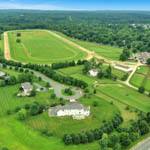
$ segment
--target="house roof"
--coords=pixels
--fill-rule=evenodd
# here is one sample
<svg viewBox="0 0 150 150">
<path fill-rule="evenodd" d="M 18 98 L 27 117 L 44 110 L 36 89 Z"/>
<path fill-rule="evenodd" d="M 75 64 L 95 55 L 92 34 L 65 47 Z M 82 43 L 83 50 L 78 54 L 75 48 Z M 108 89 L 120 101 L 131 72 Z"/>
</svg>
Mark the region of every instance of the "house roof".
<svg viewBox="0 0 150 150">
<path fill-rule="evenodd" d="M 75 109 L 80 110 L 82 110 L 83 109 L 84 111 L 88 111 L 90 109 L 87 107 L 85 107 L 81 104 L 77 102 L 72 102 L 74 103 L 69 103 L 63 106 L 57 106 L 50 109 L 51 113 L 51 115 L 57 115 L 57 112 L 61 110 L 63 111 L 66 110 L 77 110 Z"/>
<path fill-rule="evenodd" d="M 0 72 L 0 77 L 2 77 L 6 75 L 7 74 L 1 71 Z"/>
<path fill-rule="evenodd" d="M 24 83 L 22 83 L 21 86 L 23 89 L 28 90 L 32 89 L 34 87 L 30 84 L 32 83 L 26 82 Z"/>
</svg>

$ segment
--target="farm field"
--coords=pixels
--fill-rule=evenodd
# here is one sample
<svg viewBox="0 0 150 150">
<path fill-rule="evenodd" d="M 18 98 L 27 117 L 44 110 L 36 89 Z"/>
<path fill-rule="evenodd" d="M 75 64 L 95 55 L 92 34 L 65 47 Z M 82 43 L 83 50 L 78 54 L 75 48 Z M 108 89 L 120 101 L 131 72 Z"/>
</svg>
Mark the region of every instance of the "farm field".
<svg viewBox="0 0 150 150">
<path fill-rule="evenodd" d="M 92 115 L 86 119 L 81 121 L 75 120 L 70 119 L 72 118 L 52 118 L 48 117 L 48 113 L 46 112 L 38 116 L 28 118 L 25 122 L 21 122 L 16 119 L 16 114 L 12 115 L 7 115 L 7 111 L 14 111 L 17 107 L 21 107 L 25 105 L 25 104 L 29 104 L 35 102 L 35 101 L 41 103 L 50 105 L 58 100 L 51 99 L 50 96 L 51 92 L 42 93 L 38 93 L 34 98 L 30 97 L 25 97 L 19 98 L 16 96 L 18 92 L 20 86 L 19 84 L 14 86 L 0 87 L 0 116 L 1 122 L 0 133 L 0 137 L 3 137 L 1 140 L 3 144 L 9 147 L 13 150 L 20 150 L 20 148 L 24 150 L 29 150 L 32 143 L 32 150 L 40 150 L 42 146 L 44 150 L 48 150 L 47 146 L 48 147 L 54 147 L 55 150 L 64 149 L 70 149 L 70 148 L 74 150 L 79 149 L 84 150 L 88 149 L 89 150 L 94 149 L 92 150 L 97 150 L 98 146 L 99 146 L 98 141 L 90 144 L 77 146 L 70 146 L 66 147 L 61 140 L 62 136 L 66 133 L 78 133 L 81 131 L 93 129 L 98 128 L 102 124 L 104 120 L 111 120 L 116 113 L 119 113 L 119 109 L 108 102 L 95 96 L 90 98 L 83 98 L 80 100 L 84 105 L 91 106 L 91 111 Z M 50 138 L 44 137 L 38 132 L 46 128 L 54 135 Z M 1 68 L 1 70 L 10 74 L 17 77 L 19 74 L 19 72 L 5 68 Z M 97 107 L 92 106 L 94 101 L 98 103 Z M 42 140 L 45 144 L 40 144 Z M 109 113 L 105 113 L 106 109 Z M 4 134 L 4 132 L 7 133 L 8 134 Z M 15 145 L 12 143 L 16 143 Z M 0 145 L 1 147 L 1 142 Z"/>
<path fill-rule="evenodd" d="M 139 93 L 136 91 L 132 89 L 127 87 L 120 84 L 121 85 L 111 85 L 99 86 L 98 90 L 99 92 L 104 94 L 117 101 L 119 101 L 123 103 L 139 110 L 145 112 L 149 112 L 150 108 L 150 104 L 149 97 Z"/>
<path fill-rule="evenodd" d="M 120 54 L 122 53 L 122 49 L 120 48 L 107 45 L 103 45 L 92 42 L 83 41 L 75 39 L 73 39 L 69 37 L 68 37 L 65 35 L 61 33 L 57 33 L 59 32 L 56 33 L 64 37 L 69 39 L 85 48 L 86 48 L 91 51 L 93 51 L 100 55 L 100 56 L 104 56 L 102 57 L 113 60 L 119 60 Z"/>
<path fill-rule="evenodd" d="M 82 71 L 82 66 L 80 66 L 81 69 L 79 69 L 79 66 L 77 67 L 71 67 L 63 69 L 60 69 L 59 72 L 65 74 L 69 75 L 78 79 L 81 79 L 85 81 L 93 88 L 94 84 L 95 85 L 96 80 L 98 85 L 96 89 L 101 93 L 106 96 L 110 98 L 115 100 L 120 101 L 120 102 L 130 106 L 138 109 L 142 111 L 147 112 L 149 111 L 150 107 L 149 97 L 139 93 L 136 91 L 121 84 L 115 81 L 114 81 L 107 79 L 98 79 L 85 75 L 83 75 Z M 73 69 L 74 70 L 76 70 L 76 74 L 72 74 Z M 118 74 L 117 71 L 116 72 L 115 70 L 116 74 Z M 116 92 L 117 90 L 117 94 Z"/>
<path fill-rule="evenodd" d="M 95 82 L 95 78 L 93 78 L 89 76 L 83 75 L 82 71 L 83 67 L 84 66 L 74 66 L 76 67 L 71 67 L 60 69 L 58 71 L 59 73 L 66 76 L 70 76 L 75 77 L 79 79 L 81 78 L 86 81 L 87 78 L 87 81 L 89 77 L 89 82 L 93 81 L 94 82 Z M 122 71 L 118 70 L 114 68 L 112 68 L 112 74 L 114 75 L 119 79 L 121 79 L 126 73 Z M 100 79 L 99 82 L 102 83 L 106 81 L 113 83 L 116 83 L 110 80 L 104 79 Z M 104 70 L 107 69 L 108 65 L 105 65 L 105 63 L 102 67 Z"/>
<path fill-rule="evenodd" d="M 144 87 L 146 91 L 150 91 L 150 67 L 148 66 L 141 66 L 141 67 L 137 69 L 137 70 L 133 76 L 130 81 L 131 84 L 139 88 L 140 87 Z"/>
<path fill-rule="evenodd" d="M 61 138 L 63 137 L 63 135 L 68 133 L 70 134 L 75 133 L 79 133 L 82 131 L 89 131 L 89 130 L 97 128 L 102 125 L 103 121 L 108 121 L 112 119 L 115 115 L 115 114 L 119 113 L 119 112 L 118 108 L 112 105 L 108 102 L 102 99 L 100 99 L 95 96 L 91 96 L 90 98 L 83 98 L 79 101 L 86 106 L 90 106 L 91 112 L 91 116 L 83 120 L 74 120 L 71 118 L 62 118 L 48 117 L 47 113 L 45 113 L 39 116 L 29 118 L 25 123 L 29 126 L 37 130 L 45 129 L 45 128 L 51 132 L 54 136 Z M 93 102 L 95 102 L 95 100 L 98 104 L 97 108 L 93 106 Z M 105 111 L 105 110 L 108 112 L 107 114 Z"/>
<path fill-rule="evenodd" d="M 73 146 L 69 146 L 66 148 L 62 142 L 60 138 L 64 133 L 68 132 L 72 133 L 72 131 L 75 132 L 81 132 L 79 131 L 98 127 L 105 120 L 110 120 L 115 114 L 119 112 L 117 108 L 113 106 L 109 103 L 101 99 L 95 98 L 97 97 L 93 97 L 90 99 L 83 99 L 80 101 L 86 105 L 92 105 L 93 101 L 93 99 L 98 102 L 98 107 L 94 108 L 94 107 L 90 108 L 92 109 L 92 115 L 91 117 L 81 121 L 72 120 L 71 118 L 58 119 L 56 118 L 50 118 L 47 113 L 31 118 L 27 119 L 25 123 L 18 121 L 17 122 L 16 116 L 7 116 L 6 112 L 9 110 L 14 110 L 16 107 L 31 103 L 35 101 L 46 104 L 54 103 L 52 102 L 55 101 L 49 98 L 50 93 L 41 93 L 36 96 L 37 97 L 31 98 L 17 98 L 16 95 L 19 88 L 19 84 L 15 86 L 11 86 L 3 88 L 0 89 L 0 97 L 1 95 L 0 104 L 0 119 L 1 117 L 0 137 L 2 137 L 1 142 L 9 147 L 13 150 L 19 150 L 20 148 L 24 150 L 29 150 L 32 143 L 32 150 L 40 150 L 43 145 L 43 150 L 47 150 L 49 146 L 57 150 L 62 149 L 67 149 L 69 150 L 70 148 L 74 150 L 79 149 L 83 150 L 85 149 L 92 150 L 90 149 L 96 150 L 98 146 L 97 142 L 91 144 L 78 146 L 79 147 Z M 55 135 L 48 139 L 46 137 L 42 137 L 38 131 L 47 128 Z M 106 108 L 109 113 L 105 113 Z M 44 144 L 40 144 L 42 140 L 44 142 Z M 8 134 L 3 135 L 4 132 Z M 64 128 L 65 125 L 68 128 Z M 15 145 L 12 143 L 16 143 Z M 36 142 L 39 141 L 38 143 Z"/>
<path fill-rule="evenodd" d="M 58 62 L 70 60 L 76 60 L 84 58 L 86 55 L 86 54 L 77 48 L 65 42 L 52 34 L 52 33 L 45 30 L 29 30 L 25 31 L 17 31 L 10 32 L 8 33 L 9 37 L 9 42 L 10 46 L 11 54 L 12 59 L 22 62 L 28 63 L 49 64 L 54 62 Z M 21 37 L 18 37 L 16 36 L 17 32 L 19 32 L 21 33 Z M 19 43 L 17 43 L 16 40 L 19 39 L 22 41 Z"/>
</svg>

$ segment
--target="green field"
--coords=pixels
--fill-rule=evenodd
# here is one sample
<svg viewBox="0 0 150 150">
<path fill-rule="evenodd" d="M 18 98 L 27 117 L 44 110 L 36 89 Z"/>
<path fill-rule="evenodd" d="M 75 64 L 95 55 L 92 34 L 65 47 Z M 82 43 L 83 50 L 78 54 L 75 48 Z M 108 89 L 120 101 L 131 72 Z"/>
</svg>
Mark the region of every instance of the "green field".
<svg viewBox="0 0 150 150">
<path fill-rule="evenodd" d="M 140 110 L 144 112 L 149 112 L 150 108 L 150 104 L 149 97 L 139 93 L 137 91 L 133 90 L 132 89 L 122 85 L 117 85 L 119 86 L 113 85 L 107 85 L 99 87 L 99 92 L 100 92 L 107 95 L 108 96 L 116 100 L 117 101 L 119 101 L 130 106 Z M 117 90 L 117 94 L 116 92 Z"/>
<path fill-rule="evenodd" d="M 86 54 L 75 47 L 67 43 L 55 36 L 50 33 L 52 32 L 45 31 L 36 30 L 32 30 L 28 31 L 18 31 L 19 32 L 21 33 L 21 37 L 17 37 L 16 35 L 17 31 L 7 33 L 9 34 L 9 42 L 10 46 L 11 54 L 12 59 L 22 62 L 28 63 L 27 62 L 33 63 L 44 64 L 49 64 L 55 62 L 65 61 L 70 60 L 77 60 L 83 58 Z M 21 39 L 21 43 L 17 43 L 16 40 L 17 38 Z"/>
<path fill-rule="evenodd" d="M 95 82 L 95 78 L 92 78 L 87 76 L 83 76 L 82 70 L 83 68 L 83 66 L 78 66 L 74 67 L 70 67 L 62 69 L 59 69 L 59 73 L 63 75 L 68 76 L 77 77 L 78 79 L 82 78 L 81 79 L 85 80 L 89 78 L 89 82 L 93 81 L 94 82 Z M 126 73 L 122 71 L 118 70 L 114 68 L 112 68 L 112 74 L 114 75 L 119 79 L 121 79 Z M 103 69 L 107 69 L 108 65 L 104 64 L 102 67 Z M 107 79 L 102 79 L 104 80 L 99 80 L 100 83 L 101 81 L 101 83 L 105 80 L 106 81 Z M 111 82 L 110 79 L 109 82 Z"/>
<path fill-rule="evenodd" d="M 76 40 L 78 39 L 71 39 L 71 38 L 64 35 L 60 33 L 57 33 L 60 35 L 64 37 L 69 39 L 70 40 L 71 40 L 79 45 L 80 45 L 85 48 L 86 48 L 91 51 L 93 51 L 100 55 L 101 56 L 102 56 L 108 59 L 115 60 L 119 60 L 120 56 L 122 52 L 122 49 L 120 48 L 107 45 L 103 45 L 91 42 Z"/>
<path fill-rule="evenodd" d="M 140 87 L 144 87 L 146 91 L 150 91 L 150 67 L 148 66 L 143 66 L 139 68 L 138 68 L 134 75 L 133 76 L 130 81 L 131 84 L 139 88 Z"/>
<path fill-rule="evenodd" d="M 21 122 L 16 119 L 16 114 L 12 115 L 7 115 L 7 111 L 13 111 L 16 107 L 21 106 L 25 104 L 29 104 L 35 101 L 45 104 L 51 104 L 59 100 L 50 98 L 51 92 L 42 93 L 38 93 L 35 98 L 29 97 L 18 98 L 16 95 L 18 92 L 20 85 L 16 85 L 14 86 L 0 87 L 0 120 L 1 118 L 0 127 L 0 146 L 6 146 L 13 150 L 39 150 L 43 149 L 44 150 L 48 150 L 50 146 L 54 150 L 66 149 L 65 150 L 73 149 L 71 150 L 97 150 L 99 147 L 98 141 L 90 144 L 75 146 L 68 146 L 66 147 L 62 141 L 62 136 L 66 133 L 79 133 L 79 132 L 97 128 L 101 125 L 104 120 L 108 121 L 108 120 L 112 119 L 115 114 L 119 113 L 119 109 L 101 98 L 94 96 L 90 98 L 83 98 L 80 100 L 84 105 L 91 106 L 91 113 L 90 117 L 89 117 L 84 120 L 74 120 L 70 118 L 52 118 L 48 117 L 48 113 L 46 112 L 40 115 L 33 117 L 29 117 L 25 122 Z M 42 129 L 47 129 L 52 132 L 53 136 L 49 138 L 42 136 L 39 130 L 44 130 Z M 12 70 L 6 69 L 1 69 L 1 70 L 17 77 L 20 73 Z M 93 101 L 98 101 L 98 106 L 96 107 L 93 106 Z M 106 113 L 106 111 L 110 113 Z"/>
<path fill-rule="evenodd" d="M 70 133 L 78 133 L 82 131 L 86 131 L 97 128 L 102 125 L 103 121 L 106 120 L 106 121 L 111 120 L 116 113 L 119 113 L 119 110 L 115 107 L 106 101 L 102 99 L 97 98 L 96 96 L 92 96 L 91 98 L 83 98 L 80 100 L 84 105 L 91 106 L 91 116 L 83 120 L 74 120 L 71 118 L 53 118 L 48 117 L 47 113 L 40 116 L 35 117 L 31 118 L 25 122 L 29 125 L 29 126 L 35 129 L 37 129 L 39 130 L 47 128 L 48 130 L 54 134 L 54 136 L 61 137 L 65 134 Z M 97 107 L 92 106 L 94 100 L 95 101 L 99 104 L 98 105 Z M 110 113 L 105 113 L 106 111 Z"/>
<path fill-rule="evenodd" d="M 98 79 L 91 77 L 87 75 L 83 75 L 82 72 L 82 68 L 81 66 L 79 70 L 79 67 L 68 67 L 70 68 L 60 69 L 59 72 L 61 73 L 69 75 L 78 79 L 81 79 L 88 83 L 92 88 L 95 84 L 95 82 L 96 80 L 98 85 L 97 90 L 104 95 L 110 98 L 118 101 L 125 104 L 138 109 L 142 111 L 147 112 L 150 110 L 150 104 L 149 97 L 146 96 L 141 94 L 136 91 L 121 84 L 115 81 L 110 80 L 106 79 Z M 72 74 L 74 70 L 75 71 L 77 72 L 74 74 Z"/>
</svg>

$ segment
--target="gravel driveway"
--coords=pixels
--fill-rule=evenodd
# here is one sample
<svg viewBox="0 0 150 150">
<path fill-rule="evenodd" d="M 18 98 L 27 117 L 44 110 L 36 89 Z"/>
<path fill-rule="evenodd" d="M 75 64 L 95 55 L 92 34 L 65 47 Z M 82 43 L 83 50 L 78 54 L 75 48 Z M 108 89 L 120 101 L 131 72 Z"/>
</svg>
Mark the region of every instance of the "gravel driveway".
<svg viewBox="0 0 150 150">
<path fill-rule="evenodd" d="M 132 150 L 150 150 L 150 137 L 141 142 L 136 145 L 136 146 L 131 149 Z"/>
<path fill-rule="evenodd" d="M 53 80 L 47 77 L 43 74 L 39 72 L 31 70 L 33 73 L 34 71 L 34 75 L 38 77 L 41 77 L 43 81 L 48 82 L 49 82 L 51 86 L 54 90 L 54 92 L 56 95 L 56 97 L 66 99 L 66 100 L 75 99 L 75 100 L 78 99 L 83 96 L 83 91 L 79 88 L 73 87 L 72 90 L 74 93 L 74 95 L 72 96 L 66 96 L 62 94 L 62 90 L 65 88 L 70 87 L 65 85 L 64 85 Z"/>
</svg>

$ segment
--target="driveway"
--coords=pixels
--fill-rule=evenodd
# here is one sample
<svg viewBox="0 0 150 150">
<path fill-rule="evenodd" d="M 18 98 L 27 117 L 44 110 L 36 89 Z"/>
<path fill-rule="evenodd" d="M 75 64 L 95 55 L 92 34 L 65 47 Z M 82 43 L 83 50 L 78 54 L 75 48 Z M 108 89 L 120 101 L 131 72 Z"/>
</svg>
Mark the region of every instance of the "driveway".
<svg viewBox="0 0 150 150">
<path fill-rule="evenodd" d="M 53 80 L 49 78 L 43 74 L 39 72 L 31 70 L 33 73 L 34 71 L 34 75 L 38 77 L 41 77 L 43 81 L 48 82 L 49 82 L 51 86 L 54 90 L 54 92 L 56 95 L 56 97 L 66 99 L 66 100 L 75 99 L 75 100 L 81 98 L 83 95 L 83 91 L 79 88 L 73 87 L 72 90 L 74 93 L 74 95 L 70 96 L 66 96 L 62 94 L 62 90 L 65 88 L 70 87 L 66 85 L 64 85 Z"/>
<path fill-rule="evenodd" d="M 131 149 L 132 150 L 150 150 L 150 137 L 141 142 Z"/>
</svg>

